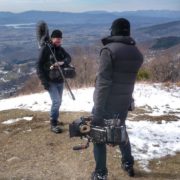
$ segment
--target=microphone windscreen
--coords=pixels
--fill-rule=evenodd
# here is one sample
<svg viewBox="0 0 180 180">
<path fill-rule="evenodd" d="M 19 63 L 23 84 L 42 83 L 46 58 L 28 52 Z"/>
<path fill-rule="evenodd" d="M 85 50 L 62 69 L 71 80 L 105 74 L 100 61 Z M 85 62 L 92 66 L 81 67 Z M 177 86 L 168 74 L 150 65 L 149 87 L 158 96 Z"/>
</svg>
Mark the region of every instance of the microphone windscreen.
<svg viewBox="0 0 180 180">
<path fill-rule="evenodd" d="M 45 45 L 46 42 L 50 41 L 49 32 L 48 26 L 45 21 L 39 21 L 37 24 L 36 29 L 36 33 L 38 44 L 40 48 Z"/>
</svg>

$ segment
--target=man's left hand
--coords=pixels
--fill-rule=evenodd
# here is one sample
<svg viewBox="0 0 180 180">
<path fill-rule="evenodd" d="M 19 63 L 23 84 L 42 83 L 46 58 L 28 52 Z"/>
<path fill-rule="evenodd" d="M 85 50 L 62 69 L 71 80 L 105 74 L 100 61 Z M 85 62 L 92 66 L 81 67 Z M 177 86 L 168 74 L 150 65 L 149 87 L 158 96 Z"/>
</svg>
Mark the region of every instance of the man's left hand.
<svg viewBox="0 0 180 180">
<path fill-rule="evenodd" d="M 61 66 L 65 63 L 62 61 L 61 62 L 57 62 L 50 66 L 50 68 L 51 70 L 59 66 Z"/>
</svg>

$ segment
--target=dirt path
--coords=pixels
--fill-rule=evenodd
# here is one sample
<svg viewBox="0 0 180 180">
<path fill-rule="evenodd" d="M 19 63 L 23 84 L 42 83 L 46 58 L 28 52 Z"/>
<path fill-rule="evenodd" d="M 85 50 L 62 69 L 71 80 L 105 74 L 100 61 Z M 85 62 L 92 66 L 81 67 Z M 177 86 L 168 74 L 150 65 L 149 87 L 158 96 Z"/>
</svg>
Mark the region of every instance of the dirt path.
<svg viewBox="0 0 180 180">
<path fill-rule="evenodd" d="M 57 135 L 51 132 L 49 128 L 48 115 L 47 113 L 34 112 L 21 110 L 7 111 L 0 112 L 1 117 L 0 128 L 0 180 L 10 179 L 13 180 L 21 180 L 19 179 L 28 180 L 36 179 L 55 180 L 86 180 L 90 179 L 90 175 L 94 168 L 94 161 L 92 153 L 92 145 L 87 150 L 75 152 L 72 149 L 73 145 L 80 144 L 81 140 L 77 138 L 70 139 L 68 133 L 68 123 L 81 115 L 78 113 L 63 113 L 61 117 L 62 121 L 66 123 L 65 128 L 65 132 Z M 142 170 L 136 165 L 135 167 L 136 175 L 135 179 L 177 179 L 180 177 L 180 171 L 177 166 L 172 167 L 168 172 L 169 166 L 167 163 L 174 164 L 180 165 L 180 156 L 178 155 L 172 162 L 172 158 L 162 160 L 160 165 L 157 164 L 158 160 L 152 161 L 149 167 L 152 169 L 152 173 L 147 173 Z M 120 159 L 119 155 L 114 148 L 108 147 L 108 157 L 109 179 L 112 180 L 131 179 L 120 169 Z M 6 125 L 1 124 L 1 122 L 10 118 L 15 118 L 17 115 L 22 117 L 25 116 L 34 116 L 32 121 L 27 122 L 25 121 L 20 121 L 14 124 Z"/>
</svg>

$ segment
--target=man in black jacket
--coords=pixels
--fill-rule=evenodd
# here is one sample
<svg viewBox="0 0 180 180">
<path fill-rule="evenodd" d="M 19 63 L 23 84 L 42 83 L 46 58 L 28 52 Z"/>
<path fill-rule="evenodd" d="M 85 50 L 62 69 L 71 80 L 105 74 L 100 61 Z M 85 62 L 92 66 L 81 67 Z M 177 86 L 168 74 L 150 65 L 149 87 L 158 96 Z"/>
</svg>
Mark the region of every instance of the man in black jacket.
<svg viewBox="0 0 180 180">
<path fill-rule="evenodd" d="M 71 58 L 69 54 L 61 47 L 62 39 L 62 32 L 59 30 L 54 30 L 51 35 L 51 42 L 50 47 L 46 44 L 41 50 L 37 66 L 37 73 L 40 79 L 42 84 L 47 91 L 49 92 L 52 103 L 50 116 L 51 126 L 51 130 L 56 133 L 61 133 L 63 129 L 58 126 L 59 109 L 62 101 L 62 97 L 64 82 L 62 77 L 58 69 L 58 66 L 61 66 L 61 68 L 65 67 L 71 62 Z M 50 50 L 51 47 L 51 49 L 55 55 L 58 62 L 55 62 L 55 61 Z"/>
<path fill-rule="evenodd" d="M 116 117 L 121 120 L 121 125 L 125 125 L 125 121 L 128 113 L 128 110 L 133 100 L 132 95 L 134 89 L 134 85 L 138 71 L 143 61 L 143 57 L 142 55 L 135 45 L 135 41 L 130 37 L 130 25 L 129 21 L 123 18 L 115 20 L 112 24 L 111 31 L 111 36 L 103 39 L 102 42 L 104 46 L 100 53 L 100 61 L 98 73 L 96 81 L 94 96 L 93 120 L 91 124 L 99 126 L 104 126 L 104 119 L 112 119 Z M 96 163 L 96 168 L 92 175 L 92 180 L 106 179 L 108 172 L 106 166 L 106 144 L 94 144 L 94 155 Z M 134 162 L 133 156 L 131 154 L 131 148 L 130 143 L 128 138 L 126 143 L 120 143 L 119 146 L 121 151 L 122 157 L 122 168 L 128 172 L 129 176 L 134 176 L 133 164 Z"/>
</svg>

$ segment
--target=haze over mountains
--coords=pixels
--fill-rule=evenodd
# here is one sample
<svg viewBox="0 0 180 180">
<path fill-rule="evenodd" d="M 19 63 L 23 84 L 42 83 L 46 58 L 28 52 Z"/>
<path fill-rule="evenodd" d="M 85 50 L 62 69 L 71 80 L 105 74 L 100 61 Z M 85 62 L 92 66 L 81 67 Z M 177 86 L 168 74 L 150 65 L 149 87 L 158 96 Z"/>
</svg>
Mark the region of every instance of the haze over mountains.
<svg viewBox="0 0 180 180">
<path fill-rule="evenodd" d="M 147 11 L 139 11 L 117 12 L 94 11 L 78 13 L 41 11 L 29 11 L 20 13 L 0 12 L 0 76 L 1 74 L 0 83 L 3 92 L 14 84 L 19 84 L 19 81 L 22 82 L 27 78 L 27 74 L 32 74 L 35 70 L 35 65 L 38 54 L 36 35 L 36 24 L 39 20 L 43 20 L 47 22 L 49 26 L 50 32 L 56 28 L 61 29 L 63 32 L 64 46 L 71 52 L 72 48 L 77 46 L 88 47 L 93 47 L 97 49 L 97 53 L 101 45 L 100 41 L 102 37 L 107 36 L 111 33 L 109 29 L 113 20 L 120 17 L 124 17 L 130 20 L 132 29 L 132 35 L 138 43 L 140 45 L 147 48 L 148 52 L 152 50 L 155 51 L 171 48 L 179 46 L 180 42 L 179 40 L 180 36 L 180 11 L 170 11 L 162 10 L 160 11 L 151 10 Z"/>
<path fill-rule="evenodd" d="M 153 10 L 145 11 L 140 10 L 142 11 L 137 11 L 117 12 L 95 11 L 86 12 L 78 13 L 63 12 L 45 11 L 29 11 L 20 13 L 0 12 L 0 23 L 1 25 L 10 24 L 14 24 L 35 23 L 39 20 L 44 20 L 51 24 L 111 24 L 111 22 L 115 19 L 119 17 L 124 17 L 129 19 L 133 25 L 134 26 L 138 26 L 147 27 L 145 26 L 161 23 L 173 21 L 178 20 L 180 20 L 180 12 L 178 11 L 164 11 L 166 10 L 157 11 Z"/>
<path fill-rule="evenodd" d="M 61 29 L 64 33 L 64 46 L 82 45 L 93 44 L 98 41 L 104 36 L 108 36 L 110 32 L 109 29 L 113 20 L 119 17 L 124 17 L 129 19 L 131 23 L 132 29 L 132 34 L 137 41 L 145 41 L 154 38 L 158 38 L 164 36 L 179 36 L 180 28 L 180 11 L 152 11 L 140 11 L 118 12 L 94 11 L 89 12 L 77 13 L 61 12 L 35 11 L 31 11 L 20 13 L 0 12 L 0 46 L 4 45 L 1 50 L 0 57 L 5 53 L 6 57 L 9 55 L 6 52 L 10 43 L 12 49 L 22 44 L 25 49 L 28 44 L 30 49 L 32 46 L 36 47 L 37 41 L 36 43 L 35 31 L 36 23 L 40 20 L 44 20 L 49 24 L 50 31 L 56 28 Z"/>
</svg>

